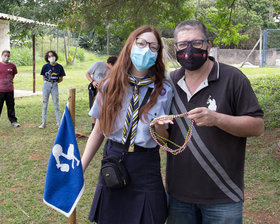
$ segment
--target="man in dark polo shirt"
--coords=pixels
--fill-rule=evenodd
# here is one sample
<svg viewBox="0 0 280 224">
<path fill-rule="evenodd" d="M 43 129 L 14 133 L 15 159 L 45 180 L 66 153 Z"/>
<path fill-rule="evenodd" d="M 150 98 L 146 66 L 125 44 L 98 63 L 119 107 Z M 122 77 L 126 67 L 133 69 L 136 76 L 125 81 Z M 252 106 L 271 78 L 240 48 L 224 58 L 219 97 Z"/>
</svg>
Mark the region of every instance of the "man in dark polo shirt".
<svg viewBox="0 0 280 224">
<path fill-rule="evenodd" d="M 241 71 L 231 66 L 219 63 L 213 58 L 208 56 L 211 44 L 208 38 L 208 30 L 202 22 L 189 20 L 181 23 L 176 27 L 174 34 L 175 48 L 177 59 L 182 67 L 169 75 L 174 88 L 174 101 L 172 105 L 171 114 L 179 114 L 189 111 L 189 116 L 174 120 L 174 124 L 170 129 L 170 140 L 182 146 L 192 118 L 195 122 L 191 141 L 186 150 L 176 156 L 168 153 L 167 162 L 166 186 L 169 199 L 169 211 L 168 224 L 223 223 L 242 223 L 242 210 L 244 197 L 243 192 L 244 182 L 243 184 L 246 137 L 262 135 L 264 129 L 263 114 L 249 81 Z"/>
</svg>

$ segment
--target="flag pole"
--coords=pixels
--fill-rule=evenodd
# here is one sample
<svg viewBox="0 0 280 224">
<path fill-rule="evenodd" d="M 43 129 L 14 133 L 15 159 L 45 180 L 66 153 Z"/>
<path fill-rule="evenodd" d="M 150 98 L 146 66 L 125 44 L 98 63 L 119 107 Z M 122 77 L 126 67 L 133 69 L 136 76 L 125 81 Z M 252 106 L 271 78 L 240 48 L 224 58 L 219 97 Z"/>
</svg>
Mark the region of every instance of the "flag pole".
<svg viewBox="0 0 280 224">
<path fill-rule="evenodd" d="M 70 115 L 71 115 L 72 122 L 75 129 L 75 96 L 76 90 L 75 88 L 71 88 L 70 90 L 69 88 L 69 107 L 68 107 Z"/>
<path fill-rule="evenodd" d="M 74 128 L 75 130 L 75 96 L 76 90 L 75 88 L 71 88 L 70 90 L 69 88 L 69 108 L 68 106 L 69 111 L 72 121 Z M 73 212 L 69 218 L 69 222 L 67 223 L 72 224 L 76 224 L 76 207 Z"/>
</svg>

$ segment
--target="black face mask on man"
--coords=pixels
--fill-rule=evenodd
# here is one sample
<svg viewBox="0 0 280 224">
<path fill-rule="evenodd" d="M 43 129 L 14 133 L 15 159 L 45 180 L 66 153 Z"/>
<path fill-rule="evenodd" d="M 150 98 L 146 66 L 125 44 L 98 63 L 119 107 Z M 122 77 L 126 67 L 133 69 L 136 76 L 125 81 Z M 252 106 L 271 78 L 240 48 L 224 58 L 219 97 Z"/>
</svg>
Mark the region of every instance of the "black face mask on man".
<svg viewBox="0 0 280 224">
<path fill-rule="evenodd" d="M 194 48 L 190 43 L 189 46 L 187 48 L 177 51 L 176 54 L 177 60 L 180 64 L 180 65 L 186 69 L 191 71 L 199 69 L 206 61 L 208 56 L 208 52 L 209 51 L 198 48 Z"/>
</svg>

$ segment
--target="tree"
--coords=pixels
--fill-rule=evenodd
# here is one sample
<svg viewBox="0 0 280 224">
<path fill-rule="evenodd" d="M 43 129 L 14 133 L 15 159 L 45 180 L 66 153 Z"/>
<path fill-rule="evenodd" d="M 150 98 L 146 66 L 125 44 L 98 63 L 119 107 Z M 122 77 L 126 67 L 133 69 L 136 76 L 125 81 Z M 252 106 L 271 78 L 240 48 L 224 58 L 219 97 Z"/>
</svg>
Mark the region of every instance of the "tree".
<svg viewBox="0 0 280 224">
<path fill-rule="evenodd" d="M 266 29 L 274 29 L 278 26 L 275 22 L 270 20 L 269 16 L 270 0 L 206 0 L 193 0 L 192 4 L 196 11 L 194 14 L 196 19 L 204 21 L 207 25 L 210 32 L 210 39 L 213 40 L 214 44 L 222 48 L 232 48 L 251 49 L 259 39 L 261 30 Z"/>
<path fill-rule="evenodd" d="M 221 47 L 249 47 L 253 45 L 258 38 L 258 32 L 256 30 L 267 28 L 280 27 L 276 23 L 270 20 L 271 13 L 274 15 L 280 11 L 279 0 L 171 0 L 98 0 L 93 1 L 81 0 L 27 0 L 23 1 L 15 0 L 1 0 L 0 7 L 4 12 L 29 18 L 35 20 L 57 24 L 60 29 L 65 29 L 66 32 L 71 31 L 84 38 L 89 32 L 94 32 L 95 48 L 102 52 L 105 48 L 108 28 L 109 26 L 110 39 L 115 40 L 109 44 L 119 50 L 116 46 L 120 46 L 128 36 L 135 28 L 145 24 L 152 25 L 159 29 L 164 36 L 168 37 L 172 36 L 173 31 L 177 24 L 186 19 L 197 19 L 203 21 L 207 26 L 210 32 L 210 37 L 214 44 Z M 31 33 L 42 35 L 42 28 L 33 25 L 19 24 L 13 25 L 12 32 L 25 36 Z"/>
<path fill-rule="evenodd" d="M 35 0 L 37 1 L 31 0 L 20 1 L 12 0 L 4 0 L 0 2 L 0 8 L 3 8 L 5 13 L 26 18 L 31 19 L 37 21 L 48 23 L 55 23 L 55 24 L 59 21 L 60 15 L 62 15 L 67 2 L 66 0 L 62 0 L 58 1 L 54 0 Z M 44 27 L 34 24 L 30 24 L 15 22 L 11 22 L 10 30 L 11 40 L 16 39 L 26 39 L 30 39 L 31 35 L 37 35 L 42 36 L 44 29 Z"/>
</svg>

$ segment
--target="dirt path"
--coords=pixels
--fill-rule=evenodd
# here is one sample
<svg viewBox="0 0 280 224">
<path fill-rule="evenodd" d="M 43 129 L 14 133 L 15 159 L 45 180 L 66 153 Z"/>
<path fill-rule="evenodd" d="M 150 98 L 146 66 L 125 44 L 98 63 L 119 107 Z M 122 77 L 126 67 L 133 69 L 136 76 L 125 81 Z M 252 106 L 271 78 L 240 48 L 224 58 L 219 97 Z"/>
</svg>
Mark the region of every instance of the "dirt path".
<svg viewBox="0 0 280 224">
<path fill-rule="evenodd" d="M 16 98 L 20 97 L 24 97 L 36 95 L 40 95 L 43 93 L 40 91 L 36 91 L 38 92 L 33 93 L 33 91 L 21 90 L 14 90 L 14 97 Z"/>
</svg>

